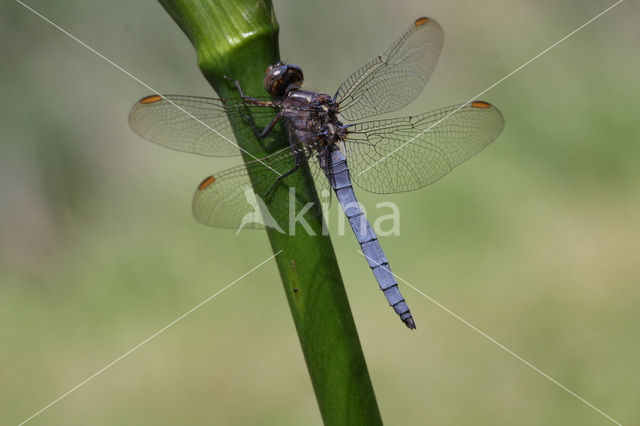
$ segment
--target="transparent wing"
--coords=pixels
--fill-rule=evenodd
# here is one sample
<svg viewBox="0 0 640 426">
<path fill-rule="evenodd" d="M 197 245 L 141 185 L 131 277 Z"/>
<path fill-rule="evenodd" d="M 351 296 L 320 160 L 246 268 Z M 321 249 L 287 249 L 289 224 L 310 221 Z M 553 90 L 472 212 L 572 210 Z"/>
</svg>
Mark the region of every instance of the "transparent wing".
<svg viewBox="0 0 640 426">
<path fill-rule="evenodd" d="M 241 98 L 231 99 L 220 99 L 201 97 L 177 95 L 152 95 L 141 99 L 132 108 L 129 114 L 129 123 L 131 128 L 142 137 L 163 146 L 180 151 L 199 154 L 207 156 L 218 156 L 222 157 L 240 155 L 240 153 L 228 116 L 250 116 L 255 119 L 264 116 L 274 117 L 276 110 L 272 108 L 245 104 Z"/>
<path fill-rule="evenodd" d="M 498 109 L 486 102 L 477 101 L 464 105 L 455 105 L 435 110 L 416 116 L 385 120 L 363 122 L 348 127 L 347 143 L 348 161 L 353 181 L 364 190 L 376 193 L 392 193 L 414 190 L 434 182 L 448 173 L 455 167 L 480 151 L 492 142 L 501 132 L 504 126 L 504 120 Z"/>
<path fill-rule="evenodd" d="M 352 121 L 396 110 L 408 104 L 421 92 L 434 69 L 440 54 L 443 42 L 443 33 L 439 24 L 434 19 L 422 17 L 418 19 L 406 30 L 379 56 L 353 73 L 339 87 L 334 98 L 340 105 L 340 112 L 347 120 Z"/>
<path fill-rule="evenodd" d="M 312 157 L 316 158 L 309 158 L 308 163 L 311 175 L 313 179 L 318 197 L 322 205 L 322 211 L 324 212 L 328 210 L 331 204 L 332 198 L 332 189 L 329 181 L 320 163 L 320 161 L 317 157 L 317 153 L 313 153 Z"/>
<path fill-rule="evenodd" d="M 278 224 L 273 217 L 287 217 L 289 206 L 282 206 L 287 212 L 276 212 L 268 210 L 266 204 L 266 195 L 278 177 L 274 170 L 282 174 L 293 168 L 295 163 L 292 154 L 291 148 L 287 147 L 259 161 L 255 161 L 225 170 L 204 179 L 197 189 L 194 195 L 192 205 L 193 214 L 199 222 L 209 226 L 236 229 L 263 229 L 267 226 L 276 228 L 288 226 L 288 224 Z M 318 193 L 321 194 L 323 188 L 328 187 L 328 181 L 319 168 L 312 163 L 316 161 L 309 157 L 309 163 Z M 329 206 L 330 192 L 328 192 L 328 199 L 321 196 L 321 204 L 320 209 L 326 210 Z M 256 186 L 252 187 L 249 175 L 249 171 L 256 176 Z M 286 187 L 286 178 L 279 184 Z M 265 164 L 269 165 L 272 169 L 267 168 Z"/>
</svg>

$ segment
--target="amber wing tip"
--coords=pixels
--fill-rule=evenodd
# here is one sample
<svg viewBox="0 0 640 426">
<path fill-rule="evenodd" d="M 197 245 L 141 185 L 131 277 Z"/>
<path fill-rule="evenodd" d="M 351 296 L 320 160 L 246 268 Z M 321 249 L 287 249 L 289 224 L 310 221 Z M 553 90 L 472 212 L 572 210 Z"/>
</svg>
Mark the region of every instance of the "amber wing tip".
<svg viewBox="0 0 640 426">
<path fill-rule="evenodd" d="M 427 17 L 419 17 L 421 18 L 417 18 L 414 22 L 414 24 L 416 27 L 419 26 L 426 24 L 429 20 L 429 18 Z"/>
<path fill-rule="evenodd" d="M 215 182 L 215 177 L 212 175 L 204 179 L 198 186 L 198 190 L 201 191 L 205 189 L 209 186 L 214 182 Z"/>
<path fill-rule="evenodd" d="M 478 100 L 471 103 L 471 106 L 475 108 L 491 108 L 492 106 L 490 103 L 483 101 Z"/>
<path fill-rule="evenodd" d="M 155 94 L 153 95 L 149 95 L 139 100 L 139 103 L 142 104 L 148 104 L 157 102 L 163 99 L 164 98 L 160 95 Z"/>
</svg>

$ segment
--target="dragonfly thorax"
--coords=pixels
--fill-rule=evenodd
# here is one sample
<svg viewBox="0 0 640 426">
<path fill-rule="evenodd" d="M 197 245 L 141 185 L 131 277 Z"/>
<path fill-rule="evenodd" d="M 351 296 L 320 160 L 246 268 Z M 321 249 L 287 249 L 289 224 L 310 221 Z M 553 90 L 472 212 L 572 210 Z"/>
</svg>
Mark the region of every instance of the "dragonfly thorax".
<svg viewBox="0 0 640 426">
<path fill-rule="evenodd" d="M 329 95 L 311 91 L 295 90 L 278 100 L 277 104 L 281 107 L 281 113 L 290 135 L 310 148 L 317 150 L 333 144 L 347 136 L 345 126 L 338 120 L 338 107 Z"/>
<path fill-rule="evenodd" d="M 332 97 L 326 94 L 320 93 L 315 93 L 315 97 L 311 104 L 311 108 L 315 115 L 319 118 L 327 121 L 339 123 L 338 116 L 337 118 L 338 110 L 338 105 L 333 101 Z"/>
</svg>

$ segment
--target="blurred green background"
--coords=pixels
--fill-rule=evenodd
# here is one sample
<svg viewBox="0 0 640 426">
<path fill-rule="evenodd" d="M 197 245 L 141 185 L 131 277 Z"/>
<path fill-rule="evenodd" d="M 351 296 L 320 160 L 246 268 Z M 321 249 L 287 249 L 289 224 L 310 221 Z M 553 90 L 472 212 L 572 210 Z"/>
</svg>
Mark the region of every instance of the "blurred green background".
<svg viewBox="0 0 640 426">
<path fill-rule="evenodd" d="M 640 340 L 640 126 L 638 118 L 639 4 L 627 1 L 481 97 L 497 105 L 506 118 L 505 131 L 492 146 L 437 184 L 422 190 L 387 198 L 359 192 L 374 219 L 375 203 L 389 199 L 401 207 L 401 236 L 381 238 L 394 272 L 622 423 L 640 424 Z M 17 424 L 270 255 L 264 232 L 240 233 L 203 227 L 190 216 L 190 199 L 202 177 L 236 163 L 178 153 L 141 140 L 128 129 L 126 117 L 130 106 L 148 91 L 18 4 L 9 0 L 0 4 L 0 128 L 0 424 Z M 34 419 L 30 424 L 140 424 L 310 425 L 322 423 L 274 262 L 269 263 Z M 609 421 L 408 287 L 402 288 L 418 324 L 417 332 L 408 332 L 385 302 L 351 234 L 333 238 L 381 410 L 387 424 L 600 425 Z M 602 1 L 422 1 L 333 1 L 275 1 L 283 59 L 304 67 L 307 88 L 332 93 L 350 72 L 383 50 L 416 16 L 436 17 L 445 30 L 445 45 L 439 64 L 424 93 L 402 115 L 467 100 L 613 3 Z M 156 2 L 31 0 L 28 4 L 159 91 L 166 93 L 214 95 L 198 71 L 192 46 Z M 329 215 L 333 230 L 339 213 L 334 204 Z"/>
</svg>

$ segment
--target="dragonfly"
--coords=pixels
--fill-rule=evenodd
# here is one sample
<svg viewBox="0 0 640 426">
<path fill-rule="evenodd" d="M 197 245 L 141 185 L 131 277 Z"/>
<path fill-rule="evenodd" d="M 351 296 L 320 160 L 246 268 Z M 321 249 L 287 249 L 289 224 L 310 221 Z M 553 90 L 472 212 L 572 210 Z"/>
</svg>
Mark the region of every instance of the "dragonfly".
<svg viewBox="0 0 640 426">
<path fill-rule="evenodd" d="M 284 123 L 290 146 L 272 154 L 208 176 L 198 186 L 193 197 L 192 210 L 197 221 L 209 226 L 238 229 L 242 226 L 258 229 L 265 226 L 257 221 L 247 224 L 243 221 L 252 208 L 245 191 L 253 185 L 254 194 L 268 198 L 285 177 L 305 167 L 309 167 L 319 194 L 334 194 L 343 210 L 379 286 L 391 307 L 409 329 L 415 329 L 416 325 L 382 248 L 355 195 L 353 184 L 368 192 L 385 194 L 416 190 L 437 181 L 458 165 L 478 153 L 498 137 L 504 126 L 503 117 L 497 108 L 488 102 L 477 100 L 441 108 L 417 115 L 387 119 L 371 119 L 378 115 L 395 111 L 407 105 L 417 97 L 432 74 L 442 49 L 444 36 L 441 26 L 433 18 L 423 17 L 417 19 L 383 52 L 351 74 L 332 95 L 302 89 L 303 73 L 299 66 L 280 62 L 267 67 L 263 83 L 271 98 L 259 98 L 246 95 L 238 81 L 234 82 L 239 94 L 237 98 L 222 99 L 179 95 L 150 95 L 139 100 L 130 111 L 129 122 L 132 129 L 145 139 L 179 151 L 221 157 L 241 155 L 231 125 L 232 119 L 243 119 L 260 138 L 266 138 L 280 121 Z M 254 124 L 257 117 L 269 117 L 270 123 L 261 130 Z"/>
</svg>

